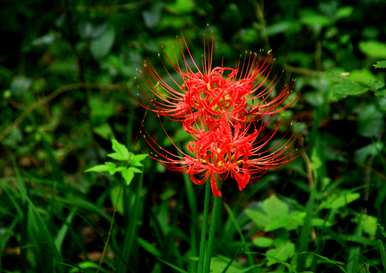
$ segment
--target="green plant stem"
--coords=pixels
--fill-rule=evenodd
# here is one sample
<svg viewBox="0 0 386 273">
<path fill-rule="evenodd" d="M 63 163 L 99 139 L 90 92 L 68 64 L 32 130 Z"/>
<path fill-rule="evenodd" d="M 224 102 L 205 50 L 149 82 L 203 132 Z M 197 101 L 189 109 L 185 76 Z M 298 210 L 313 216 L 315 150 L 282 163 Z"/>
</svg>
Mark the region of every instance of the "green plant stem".
<svg viewBox="0 0 386 273">
<path fill-rule="evenodd" d="M 217 197 L 214 197 L 214 201 L 213 210 L 212 212 L 210 226 L 208 239 L 205 253 L 204 266 L 204 271 L 202 272 L 206 273 L 210 272 L 210 263 L 213 250 L 213 244 L 216 231 L 218 217 L 221 211 L 220 209 L 221 207 L 221 198 Z"/>
<path fill-rule="evenodd" d="M 128 194 L 134 194 L 134 201 L 132 205 L 126 204 L 125 209 L 126 230 L 121 254 L 121 258 L 118 263 L 117 272 L 127 272 L 129 266 L 133 266 L 128 259 L 132 260 L 133 252 L 136 242 L 138 229 L 141 217 L 142 217 L 143 199 L 142 193 L 143 173 L 140 174 L 139 180 L 133 193 L 125 186 L 124 191 L 125 200 L 128 200 Z"/>
<path fill-rule="evenodd" d="M 204 272 L 204 262 L 206 246 L 206 236 L 208 225 L 208 216 L 210 193 L 210 183 L 206 183 L 205 189 L 204 206 L 204 210 L 203 221 L 201 229 L 200 245 L 199 249 L 199 253 L 198 270 L 197 272 L 202 273 Z"/>
<path fill-rule="evenodd" d="M 198 242 L 197 237 L 197 226 L 198 220 L 197 209 L 197 205 L 195 195 L 193 190 L 193 186 L 187 174 L 184 174 L 184 181 L 187 194 L 188 203 L 191 213 L 191 225 L 190 244 L 191 242 L 190 251 L 190 257 L 196 257 L 197 255 L 197 248 Z M 188 272 L 195 273 L 197 272 L 197 265 L 196 261 L 192 260 L 189 263 L 189 265 Z"/>
</svg>

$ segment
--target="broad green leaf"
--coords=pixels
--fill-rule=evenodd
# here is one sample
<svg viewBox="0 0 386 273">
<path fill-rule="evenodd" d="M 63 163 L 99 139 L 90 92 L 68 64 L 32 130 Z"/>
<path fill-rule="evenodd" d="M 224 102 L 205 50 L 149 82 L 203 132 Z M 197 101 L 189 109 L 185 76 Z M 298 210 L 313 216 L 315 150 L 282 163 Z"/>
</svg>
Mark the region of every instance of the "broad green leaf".
<svg viewBox="0 0 386 273">
<path fill-rule="evenodd" d="M 331 102 L 335 102 L 347 97 L 348 96 L 356 95 L 360 95 L 369 91 L 369 87 L 354 81 L 349 78 L 350 74 L 346 72 L 341 74 L 333 73 L 325 73 L 326 78 L 329 82 L 329 87 L 328 100 Z"/>
<path fill-rule="evenodd" d="M 103 57 L 108 54 L 112 47 L 114 42 L 115 36 L 115 30 L 112 26 L 108 25 L 105 29 L 104 32 L 93 40 L 91 42 L 90 46 L 91 52 L 96 59 L 102 58 Z"/>
<path fill-rule="evenodd" d="M 122 144 L 117 141 L 118 140 L 113 139 L 112 142 L 112 149 L 116 152 L 108 155 L 109 156 L 117 160 L 123 161 L 128 160 L 130 160 L 132 156 L 132 153 L 129 152 L 125 145 Z"/>
<path fill-rule="evenodd" d="M 381 61 L 377 61 L 373 66 L 378 69 L 382 69 L 386 68 L 386 60 L 379 60 Z"/>
<path fill-rule="evenodd" d="M 255 222 L 257 226 L 261 227 L 265 231 L 270 231 L 282 228 L 289 230 L 295 229 L 297 227 L 302 224 L 302 218 L 299 212 L 290 212 L 287 204 L 279 199 L 274 195 L 260 202 L 260 207 L 254 209 L 246 209 L 245 214 Z"/>
<path fill-rule="evenodd" d="M 276 263 L 281 263 L 285 262 L 295 254 L 295 247 L 293 243 L 289 242 L 286 242 L 273 249 L 271 249 L 266 252 L 266 256 L 268 261 L 268 266 L 270 266 Z"/>
<path fill-rule="evenodd" d="M 383 86 L 383 82 L 377 79 L 376 76 L 366 69 L 362 69 L 362 70 L 352 70 L 348 78 L 353 81 L 357 83 L 365 85 L 369 87 L 370 89 L 375 90 Z"/>
<path fill-rule="evenodd" d="M 337 209 L 343 207 L 356 200 L 360 197 L 360 193 L 346 192 L 342 192 L 338 193 L 335 193 L 327 197 L 327 199 L 322 202 L 320 206 L 320 208 L 333 209 Z"/>
<path fill-rule="evenodd" d="M 376 217 L 364 214 L 362 214 L 358 216 L 359 224 L 363 232 L 367 233 L 370 237 L 374 238 L 377 230 L 377 226 L 378 222 Z"/>
<path fill-rule="evenodd" d="M 253 240 L 253 244 L 257 246 L 258 247 L 265 248 L 270 247 L 273 243 L 273 239 L 266 237 L 258 237 L 254 239 Z"/>
<path fill-rule="evenodd" d="M 372 58 L 386 58 L 386 44 L 377 41 L 371 40 L 373 41 L 363 41 L 359 43 L 359 46 L 360 50 L 368 56 Z"/>
</svg>

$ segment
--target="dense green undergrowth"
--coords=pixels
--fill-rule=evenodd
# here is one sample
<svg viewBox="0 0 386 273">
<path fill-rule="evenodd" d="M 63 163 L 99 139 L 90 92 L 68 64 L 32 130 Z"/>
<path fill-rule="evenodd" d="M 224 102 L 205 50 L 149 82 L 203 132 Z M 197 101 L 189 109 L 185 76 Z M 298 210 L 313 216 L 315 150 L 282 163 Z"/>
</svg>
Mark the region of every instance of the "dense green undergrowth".
<svg viewBox="0 0 386 273">
<path fill-rule="evenodd" d="M 151 152 L 143 140 L 144 130 L 165 147 L 172 147 L 165 131 L 176 144 L 183 146 L 188 139 L 180 127 L 146 112 L 139 106 L 146 88 L 142 67 L 146 59 L 166 77 L 162 66 L 168 66 L 167 58 L 175 62 L 180 35 L 184 36 L 197 60 L 203 55 L 203 40 L 210 36 L 215 42 L 214 64 L 234 66 L 245 51 L 264 52 L 270 50 L 276 59 L 275 68 L 283 80 L 295 79 L 294 95 L 298 98 L 295 105 L 280 114 L 284 130 L 296 136 L 299 155 L 295 161 L 280 170 L 270 172 L 240 192 L 233 181 L 224 181 L 221 210 L 213 220 L 217 225 L 210 268 L 212 273 L 271 272 L 348 272 L 386 272 L 385 236 L 386 212 L 385 116 L 386 106 L 386 4 L 375 0 L 351 1 L 203 1 L 199 0 L 155 1 L 60 1 L 26 0 L 3 3 L 0 12 L 0 30 L 3 48 L 0 54 L 0 272 L 197 272 L 205 186 L 194 186 L 187 176 L 170 172 L 144 154 Z"/>
</svg>

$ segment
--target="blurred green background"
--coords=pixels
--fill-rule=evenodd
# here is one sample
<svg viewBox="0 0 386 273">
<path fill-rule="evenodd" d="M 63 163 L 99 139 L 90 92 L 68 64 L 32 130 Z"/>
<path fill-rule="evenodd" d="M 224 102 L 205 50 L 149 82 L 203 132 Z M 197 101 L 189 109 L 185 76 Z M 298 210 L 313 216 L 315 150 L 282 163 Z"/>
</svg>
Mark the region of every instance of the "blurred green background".
<svg viewBox="0 0 386 273">
<path fill-rule="evenodd" d="M 211 264 L 213 273 L 230 272 L 386 272 L 385 236 L 386 212 L 385 116 L 386 106 L 386 2 L 381 0 L 356 0 L 307 1 L 303 0 L 247 1 L 158 0 L 154 1 L 82 1 L 6 0 L 0 2 L 0 116 L 0 272 L 195 272 L 197 236 L 201 218 L 203 187 L 193 186 L 184 175 L 172 173 L 150 159 L 143 160 L 143 174 L 136 174 L 130 186 L 125 184 L 120 176 L 86 173 L 86 169 L 106 161 L 111 149 L 111 139 L 115 138 L 134 154 L 148 153 L 149 149 L 142 139 L 141 125 L 167 148 L 170 143 L 159 125 L 160 120 L 142 109 L 138 103 L 146 90 L 142 69 L 145 59 L 164 75 L 165 57 L 175 58 L 180 36 L 185 37 L 197 60 L 202 57 L 204 38 L 213 38 L 215 42 L 215 65 L 234 66 L 245 51 L 264 52 L 271 49 L 276 61 L 275 67 L 284 70 L 284 78 L 292 77 L 296 82 L 294 90 L 299 99 L 295 106 L 280 114 L 284 128 L 297 136 L 300 146 L 298 159 L 285 168 L 268 174 L 242 192 L 229 180 L 224 186 L 223 209 Z M 178 125 L 165 121 L 164 126 L 177 144 L 184 145 L 188 138 Z"/>
</svg>

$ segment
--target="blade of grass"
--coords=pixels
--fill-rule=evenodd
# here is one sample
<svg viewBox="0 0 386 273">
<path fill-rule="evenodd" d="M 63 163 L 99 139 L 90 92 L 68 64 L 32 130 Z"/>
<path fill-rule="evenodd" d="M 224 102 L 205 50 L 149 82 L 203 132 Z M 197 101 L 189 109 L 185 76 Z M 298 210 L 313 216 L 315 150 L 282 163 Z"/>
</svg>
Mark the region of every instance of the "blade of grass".
<svg viewBox="0 0 386 273">
<path fill-rule="evenodd" d="M 253 265 L 253 258 L 250 253 L 250 250 L 247 244 L 244 236 L 242 233 L 241 228 L 236 220 L 236 219 L 232 211 L 228 205 L 229 204 L 224 203 L 225 208 L 228 214 L 230 219 L 237 231 L 243 244 L 243 247 L 245 251 L 247 254 L 248 263 L 249 265 Z"/>
<path fill-rule="evenodd" d="M 385 273 L 386 271 L 386 254 L 383 242 L 381 240 L 377 240 L 377 245 L 379 252 L 381 260 L 384 270 Z"/>
<path fill-rule="evenodd" d="M 63 272 L 62 264 L 62 260 L 58 251 L 55 246 L 54 241 L 45 223 L 41 217 L 37 209 L 31 201 L 28 201 L 28 210 L 27 214 L 28 220 L 27 230 L 29 241 L 32 245 L 31 249 L 34 254 L 34 257 L 40 272 L 46 273 L 59 272 Z"/>
<path fill-rule="evenodd" d="M 61 252 L 62 245 L 65 237 L 67 233 L 73 219 L 76 213 L 76 209 L 72 209 L 63 224 L 60 230 L 59 230 L 54 242 L 57 250 L 60 252 Z"/>
</svg>

